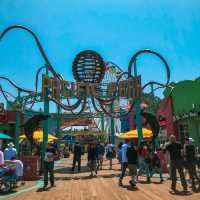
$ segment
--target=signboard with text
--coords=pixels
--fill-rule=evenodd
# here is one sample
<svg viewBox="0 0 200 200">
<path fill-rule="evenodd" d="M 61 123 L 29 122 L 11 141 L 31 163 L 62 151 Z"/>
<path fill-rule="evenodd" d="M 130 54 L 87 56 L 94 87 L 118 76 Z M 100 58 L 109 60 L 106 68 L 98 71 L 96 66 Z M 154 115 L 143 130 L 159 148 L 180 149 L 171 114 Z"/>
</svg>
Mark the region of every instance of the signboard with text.
<svg viewBox="0 0 200 200">
<path fill-rule="evenodd" d="M 44 97 L 46 91 L 48 90 L 48 94 L 52 96 L 52 98 L 58 99 L 61 97 L 71 98 L 86 97 L 95 97 L 108 98 L 119 97 L 130 98 L 134 98 L 141 95 L 141 77 L 139 76 L 135 78 L 131 78 L 117 82 L 101 83 L 96 83 L 74 82 L 63 80 L 61 81 L 57 79 L 51 78 L 47 75 L 43 75 L 42 82 L 42 96 Z"/>
</svg>

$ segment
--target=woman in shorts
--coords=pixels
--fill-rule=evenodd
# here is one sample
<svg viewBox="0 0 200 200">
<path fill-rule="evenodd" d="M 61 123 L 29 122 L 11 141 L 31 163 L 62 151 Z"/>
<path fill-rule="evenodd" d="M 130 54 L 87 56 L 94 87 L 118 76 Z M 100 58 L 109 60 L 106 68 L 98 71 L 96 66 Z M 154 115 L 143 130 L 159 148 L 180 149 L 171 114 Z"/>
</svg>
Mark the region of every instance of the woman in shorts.
<svg viewBox="0 0 200 200">
<path fill-rule="evenodd" d="M 91 176 L 93 176 L 93 172 L 94 170 L 96 175 L 97 173 L 97 162 L 98 154 L 97 149 L 95 144 L 89 144 L 88 149 L 88 166 L 90 170 L 91 174 Z"/>
</svg>

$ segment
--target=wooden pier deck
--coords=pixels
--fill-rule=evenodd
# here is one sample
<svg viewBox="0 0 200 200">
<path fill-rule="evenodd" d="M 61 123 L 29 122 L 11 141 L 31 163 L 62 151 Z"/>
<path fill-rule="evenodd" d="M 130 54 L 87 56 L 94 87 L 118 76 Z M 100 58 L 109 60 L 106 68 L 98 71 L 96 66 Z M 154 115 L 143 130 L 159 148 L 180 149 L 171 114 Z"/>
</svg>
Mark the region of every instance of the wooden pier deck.
<svg viewBox="0 0 200 200">
<path fill-rule="evenodd" d="M 14 200 L 134 200 L 179 200 L 177 199 L 186 200 L 200 200 L 200 193 L 193 193 L 183 196 L 182 194 L 176 195 L 169 193 L 170 181 L 166 181 L 162 184 L 159 183 L 159 178 L 153 178 L 151 184 L 146 184 L 144 178 L 140 178 L 140 183 L 138 183 L 138 189 L 134 190 L 129 186 L 128 182 L 130 179 L 130 177 L 125 177 L 123 181 L 124 187 L 118 187 L 118 177 L 120 173 L 119 168 L 120 167 L 116 160 L 114 161 L 113 170 L 108 170 L 108 163 L 106 160 L 104 163 L 104 169 L 101 171 L 99 171 L 97 176 L 92 178 L 88 174 L 86 164 L 86 159 L 82 159 L 83 171 L 80 173 L 76 173 L 72 174 L 70 170 L 71 169 L 72 159 L 63 159 L 59 164 L 59 165 L 55 171 L 56 187 L 52 188 L 47 191 L 43 191 L 37 188 L 27 192 L 23 192 L 19 194 L 8 197 L 5 199 Z M 177 188 L 181 190 L 180 183 Z"/>
</svg>

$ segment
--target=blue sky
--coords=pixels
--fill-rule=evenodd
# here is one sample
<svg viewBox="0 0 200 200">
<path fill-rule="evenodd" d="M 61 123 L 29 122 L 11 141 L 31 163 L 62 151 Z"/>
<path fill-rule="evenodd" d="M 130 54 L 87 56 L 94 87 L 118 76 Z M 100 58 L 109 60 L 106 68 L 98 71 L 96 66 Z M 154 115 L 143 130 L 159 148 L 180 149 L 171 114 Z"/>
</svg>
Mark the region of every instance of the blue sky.
<svg viewBox="0 0 200 200">
<path fill-rule="evenodd" d="M 194 79 L 200 75 L 200 11 L 199 13 L 200 4 L 199 0 L 110 0 L 59 0 L 55 1 L 47 0 L 0 0 L 0 32 L 6 27 L 13 24 L 21 24 L 30 27 L 38 36 L 48 56 L 56 71 L 62 74 L 66 80 L 72 80 L 71 65 L 76 54 L 81 51 L 87 49 L 92 49 L 97 51 L 101 54 L 105 61 L 112 61 L 127 70 L 128 63 L 132 55 L 137 51 L 141 49 L 148 48 L 159 52 L 165 57 L 169 64 L 171 71 L 171 80 L 176 81 L 187 79 Z M 4 75 L 15 81 L 20 85 L 30 89 L 34 89 L 34 78 L 37 68 L 45 64 L 31 36 L 24 31 L 16 30 L 8 34 L 0 43 L 0 75 Z M 142 75 L 143 83 L 152 80 L 163 82 L 166 80 L 165 69 L 158 59 L 152 56 L 141 56 L 138 60 L 138 70 Z M 13 93 L 15 92 L 4 82 L 0 81 L 5 88 Z"/>
</svg>

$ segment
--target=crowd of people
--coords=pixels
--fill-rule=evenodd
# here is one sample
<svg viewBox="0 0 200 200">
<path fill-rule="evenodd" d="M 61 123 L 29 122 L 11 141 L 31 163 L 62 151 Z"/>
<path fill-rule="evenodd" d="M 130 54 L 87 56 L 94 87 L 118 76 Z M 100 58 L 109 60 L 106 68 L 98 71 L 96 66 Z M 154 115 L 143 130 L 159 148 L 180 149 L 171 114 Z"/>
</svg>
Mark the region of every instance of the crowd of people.
<svg viewBox="0 0 200 200">
<path fill-rule="evenodd" d="M 1 175 L 12 172 L 11 175 L 15 177 L 16 181 L 21 181 L 21 184 L 24 184 L 23 177 L 23 164 L 21 160 L 17 159 L 17 150 L 15 148 L 13 143 L 12 142 L 8 143 L 7 148 L 3 151 L 0 150 L 0 175 L 3 174 Z"/>
<path fill-rule="evenodd" d="M 87 152 L 88 166 L 91 172 L 91 176 L 93 176 L 93 174 L 94 170 L 97 175 L 97 170 L 102 170 L 103 166 L 104 155 L 106 154 L 106 157 L 109 161 L 109 169 L 112 169 L 112 159 L 116 157 L 116 153 L 114 145 L 109 143 L 105 144 L 102 142 L 97 142 L 99 143 L 94 143 L 88 144 Z M 81 157 L 84 153 L 84 151 L 80 144 L 77 141 L 75 145 L 74 144 L 73 157 L 73 162 L 72 171 L 73 173 L 76 165 L 76 161 L 78 164 L 78 172 L 82 171 L 81 170 Z"/>
<path fill-rule="evenodd" d="M 156 172 L 159 175 L 161 184 L 164 180 L 163 175 L 163 169 L 164 165 L 168 167 L 169 178 L 171 181 L 171 191 L 176 192 L 177 172 L 178 171 L 183 189 L 184 194 L 188 192 L 188 184 L 186 180 L 186 172 L 188 172 L 191 184 L 192 190 L 197 191 L 200 187 L 200 179 L 196 171 L 198 162 L 197 161 L 195 146 L 191 140 L 190 142 L 190 138 L 185 138 L 185 144 L 181 146 L 181 143 L 177 142 L 175 136 L 171 135 L 168 142 L 161 148 L 155 149 L 152 144 L 146 141 L 142 141 L 139 146 L 135 145 L 133 140 L 125 140 L 124 144 L 120 142 L 117 149 L 113 144 L 108 143 L 108 144 L 101 143 L 95 144 L 89 144 L 87 152 L 88 152 L 88 166 L 92 177 L 93 173 L 97 174 L 98 170 L 102 170 L 104 155 L 109 162 L 109 169 L 112 169 L 112 162 L 113 158 L 117 157 L 121 165 L 121 173 L 119 179 L 119 186 L 123 186 L 123 179 L 126 173 L 126 169 L 129 168 L 129 173 L 131 177 L 130 184 L 131 186 L 136 187 L 137 182 L 139 181 L 139 177 L 144 174 L 148 183 L 151 183 L 151 179 Z M 78 163 L 78 172 L 82 171 L 81 170 L 81 157 L 83 153 L 80 144 L 76 143 L 74 147 L 73 156 L 73 160 L 72 173 L 75 170 L 76 162 Z M 162 154 L 163 158 L 162 160 L 160 156 Z"/>
<path fill-rule="evenodd" d="M 109 169 L 112 171 L 113 159 L 117 158 L 120 164 L 120 174 L 118 183 L 120 187 L 123 186 L 123 179 L 126 174 L 126 170 L 129 169 L 129 174 L 131 178 L 129 182 L 132 187 L 136 187 L 137 184 L 141 175 L 145 175 L 147 183 L 151 183 L 151 178 L 157 173 L 160 179 L 160 183 L 164 182 L 163 173 L 164 166 L 168 166 L 169 179 L 171 180 L 171 190 L 176 193 L 177 173 L 178 170 L 184 194 L 188 192 L 188 184 L 191 183 L 192 190 L 195 191 L 200 190 L 200 178 L 197 172 L 197 157 L 195 147 L 190 138 L 185 138 L 185 142 L 184 145 L 176 141 L 175 135 L 171 135 L 169 138 L 169 142 L 157 150 L 150 142 L 143 141 L 138 145 L 134 144 L 134 140 L 126 139 L 124 143 L 120 142 L 117 147 L 110 143 L 105 143 L 101 142 L 88 144 L 87 151 L 87 166 L 91 177 L 98 175 L 98 171 L 103 169 L 103 164 L 105 157 L 109 162 Z M 55 187 L 54 176 L 54 164 L 55 158 L 58 152 L 54 144 L 48 143 L 44 157 L 43 167 L 44 177 L 44 185 L 43 189 L 46 190 L 48 185 L 48 175 L 50 178 L 51 187 Z M 13 143 L 9 143 L 4 151 L 0 151 L 0 167 L 5 168 L 7 162 L 9 161 L 15 164 L 15 172 L 18 180 L 22 181 L 23 171 L 23 163 L 17 159 L 17 152 L 14 147 Z M 72 149 L 73 156 L 72 173 L 75 173 L 76 164 L 77 166 L 77 172 L 81 172 L 81 160 L 84 150 L 80 143 L 76 142 Z M 188 173 L 190 181 L 186 181 L 186 172 Z M 65 146 L 64 151 L 67 150 Z"/>
<path fill-rule="evenodd" d="M 16 181 L 16 183 L 20 181 L 23 186 L 25 183 L 23 180 L 24 166 L 22 161 L 18 159 L 18 153 L 13 143 L 11 142 L 9 143 L 8 143 L 6 148 L 2 152 L 0 149 L 0 177 L 5 176 L 9 177 L 10 176 L 15 177 Z M 44 157 L 44 160 L 41 166 L 42 166 L 42 170 L 44 175 L 44 189 L 46 189 L 48 184 L 48 175 L 50 175 L 50 179 L 51 187 L 54 187 L 54 164 L 55 158 L 57 154 L 57 149 L 54 143 L 48 143 L 47 146 Z"/>
</svg>

